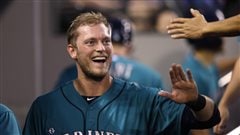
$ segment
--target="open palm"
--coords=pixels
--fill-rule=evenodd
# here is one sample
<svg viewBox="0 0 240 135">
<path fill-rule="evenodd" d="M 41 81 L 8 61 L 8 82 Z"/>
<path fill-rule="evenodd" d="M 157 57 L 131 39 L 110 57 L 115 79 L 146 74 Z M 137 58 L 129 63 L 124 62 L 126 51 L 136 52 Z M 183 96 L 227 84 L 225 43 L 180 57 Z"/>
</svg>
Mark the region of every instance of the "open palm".
<svg viewBox="0 0 240 135">
<path fill-rule="evenodd" d="M 192 101 L 196 101 L 198 97 L 198 94 L 197 87 L 194 81 L 191 73 L 189 69 L 187 72 L 187 77 L 185 74 L 180 64 L 173 64 L 171 67 L 169 72 L 172 85 L 172 90 L 171 92 L 163 91 L 160 92 L 159 95 L 164 96 L 178 103 L 187 103 Z"/>
</svg>

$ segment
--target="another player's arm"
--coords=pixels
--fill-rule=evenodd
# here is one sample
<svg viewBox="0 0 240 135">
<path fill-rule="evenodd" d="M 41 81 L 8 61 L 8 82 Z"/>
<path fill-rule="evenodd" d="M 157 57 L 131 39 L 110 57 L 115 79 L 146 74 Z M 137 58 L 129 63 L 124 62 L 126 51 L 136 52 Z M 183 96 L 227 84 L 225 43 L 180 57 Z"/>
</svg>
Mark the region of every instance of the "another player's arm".
<svg viewBox="0 0 240 135">
<path fill-rule="evenodd" d="M 169 25 L 167 26 L 168 32 L 171 36 L 173 38 L 191 38 L 195 39 L 196 38 L 200 38 L 208 36 L 232 36 L 239 35 L 240 33 L 240 14 L 226 19 L 221 21 L 211 22 L 207 22 L 202 14 L 197 10 L 191 9 L 190 12 L 192 13 L 193 17 L 194 18 L 177 18 L 173 19 Z"/>
<path fill-rule="evenodd" d="M 239 58 L 234 67 L 231 80 L 221 100 L 219 105 L 228 106 L 235 101 L 236 101 L 236 100 L 240 95 L 240 84 L 239 86 L 240 82 L 240 76 L 239 78 L 240 70 L 240 58 Z"/>
<path fill-rule="evenodd" d="M 218 134 L 223 134 L 226 130 L 227 126 L 227 122 L 229 118 L 229 107 L 231 104 L 232 103 L 237 100 L 240 95 L 240 76 L 239 78 L 240 70 L 240 57 L 235 65 L 232 75 L 231 81 L 230 82 L 226 89 L 224 94 L 219 104 L 219 108 L 221 116 L 221 121 L 218 125 L 214 127 L 214 132 Z"/>
<path fill-rule="evenodd" d="M 213 22 L 211 22 L 207 23 L 206 27 L 203 28 L 203 36 L 209 36 L 207 35 L 212 36 L 235 36 L 240 34 L 240 14 L 226 19 L 224 20 Z"/>
</svg>

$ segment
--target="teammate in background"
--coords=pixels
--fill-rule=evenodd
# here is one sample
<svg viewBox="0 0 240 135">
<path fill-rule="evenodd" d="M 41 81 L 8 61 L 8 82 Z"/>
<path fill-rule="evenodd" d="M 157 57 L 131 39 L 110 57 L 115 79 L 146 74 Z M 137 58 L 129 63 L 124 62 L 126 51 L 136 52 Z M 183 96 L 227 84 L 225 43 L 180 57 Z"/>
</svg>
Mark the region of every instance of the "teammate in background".
<svg viewBox="0 0 240 135">
<path fill-rule="evenodd" d="M 240 14 L 237 15 L 226 19 L 221 21 L 211 22 L 207 22 L 204 17 L 199 11 L 192 9 L 190 10 L 193 16 L 193 18 L 176 18 L 172 20 L 171 24 L 167 27 L 168 31 L 172 38 L 193 38 L 191 39 L 198 38 L 202 38 L 208 36 L 235 36 L 240 35 Z M 240 96 L 240 75 L 239 77 L 240 71 L 240 58 L 238 58 L 238 60 L 234 67 L 232 77 L 230 82 L 227 87 L 223 96 L 219 104 L 219 108 L 221 116 L 221 121 L 218 125 L 214 127 L 214 132 L 218 134 L 223 134 L 226 132 L 227 122 L 228 118 L 229 120 L 229 107 L 228 109 L 229 104 L 237 100 L 237 98 L 235 98 Z"/>
<path fill-rule="evenodd" d="M 198 87 L 199 93 L 207 96 L 211 98 L 215 101 L 217 101 L 220 97 L 221 93 L 220 88 L 218 85 L 218 81 L 220 78 L 220 73 L 224 73 L 230 69 L 232 69 L 236 60 L 234 59 L 230 61 L 225 62 L 221 61 L 215 61 L 217 55 L 223 51 L 223 42 L 222 38 L 216 37 L 208 37 L 210 38 L 192 39 L 187 39 L 188 45 L 191 47 L 192 51 L 185 57 L 183 62 L 182 64 L 184 69 L 189 69 L 191 70 L 196 83 Z M 211 130 L 193 130 L 191 131 L 192 135 L 208 135 L 213 134 Z"/>
<path fill-rule="evenodd" d="M 187 39 L 188 44 L 191 48 L 192 51 L 185 57 L 182 64 L 184 69 L 189 69 L 191 70 L 196 83 L 198 87 L 199 93 L 203 94 L 215 100 L 216 101 L 220 89 L 218 85 L 218 81 L 220 77 L 220 73 L 221 71 L 217 64 L 215 60 L 216 55 L 222 52 L 223 50 L 223 41 L 221 38 L 215 37 L 210 37 L 212 38 L 192 39 Z M 232 64 L 233 66 L 235 61 L 233 61 Z"/>
<path fill-rule="evenodd" d="M 176 18 L 172 20 L 170 25 L 167 26 L 168 32 L 171 36 L 173 38 L 177 38 L 175 39 L 182 38 L 190 38 L 194 39 L 201 38 L 209 36 L 235 36 L 240 35 L 240 14 L 237 15 L 226 19 L 224 20 L 212 22 L 207 22 L 204 17 L 198 10 L 190 9 L 191 12 L 193 16 L 193 18 Z"/>
<path fill-rule="evenodd" d="M 0 134 L 3 135 L 21 135 L 21 131 L 19 127 L 18 123 L 13 112 L 6 106 L 0 103 Z"/>
<path fill-rule="evenodd" d="M 138 84 L 150 87 L 154 87 L 164 89 L 164 84 L 161 78 L 160 73 L 145 65 L 129 57 L 131 55 L 133 47 L 132 41 L 133 35 L 132 25 L 130 21 L 131 20 L 125 19 L 127 18 L 113 17 L 109 17 L 109 22 L 111 26 L 112 30 L 112 38 L 113 50 L 114 50 L 113 54 L 112 62 L 110 70 L 110 74 L 115 77 L 125 80 L 138 83 Z M 76 78 L 77 78 L 77 69 L 75 64 L 69 66 L 61 73 L 56 86 L 58 86 Z"/>
<path fill-rule="evenodd" d="M 27 117 L 23 132 L 24 135 L 35 135 L 62 134 L 66 135 L 81 134 L 87 135 L 94 134 L 131 135 L 137 135 L 186 134 L 190 128 L 208 128 L 217 124 L 220 120 L 220 116 L 217 108 L 211 99 L 202 95 L 199 95 L 190 71 L 185 75 L 180 65 L 174 63 L 170 70 L 170 76 L 173 87 L 171 92 L 164 91 L 160 91 L 156 88 L 144 87 L 112 77 L 109 72 L 112 59 L 113 49 L 111 39 L 111 28 L 105 17 L 98 13 L 91 12 L 82 14 L 75 19 L 68 30 L 68 41 L 67 50 L 72 59 L 76 62 L 78 74 L 78 77 L 74 80 L 45 95 L 39 97 L 33 103 Z"/>
</svg>

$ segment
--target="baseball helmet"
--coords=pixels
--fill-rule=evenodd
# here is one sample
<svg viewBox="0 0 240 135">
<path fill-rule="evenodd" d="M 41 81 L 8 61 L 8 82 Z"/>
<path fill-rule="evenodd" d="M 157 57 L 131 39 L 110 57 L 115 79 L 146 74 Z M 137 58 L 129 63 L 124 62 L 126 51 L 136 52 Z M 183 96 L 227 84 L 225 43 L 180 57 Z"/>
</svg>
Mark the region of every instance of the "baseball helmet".
<svg viewBox="0 0 240 135">
<path fill-rule="evenodd" d="M 108 20 L 111 26 L 112 30 L 112 41 L 113 43 L 117 43 L 123 45 L 131 45 L 129 44 L 132 40 L 132 25 L 130 21 L 130 20 L 124 18 L 110 17 Z"/>
</svg>

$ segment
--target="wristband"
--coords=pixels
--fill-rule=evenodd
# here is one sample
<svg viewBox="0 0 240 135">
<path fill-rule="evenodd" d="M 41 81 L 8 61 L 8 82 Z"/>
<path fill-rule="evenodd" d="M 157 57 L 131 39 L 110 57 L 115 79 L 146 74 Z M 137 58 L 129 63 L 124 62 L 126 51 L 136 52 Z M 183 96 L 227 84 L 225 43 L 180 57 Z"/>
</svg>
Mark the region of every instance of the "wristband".
<svg viewBox="0 0 240 135">
<path fill-rule="evenodd" d="M 199 94 L 198 95 L 198 99 L 195 101 L 186 103 L 187 106 L 194 111 L 198 111 L 202 110 L 205 106 L 206 105 L 206 101 L 205 97 Z"/>
</svg>

